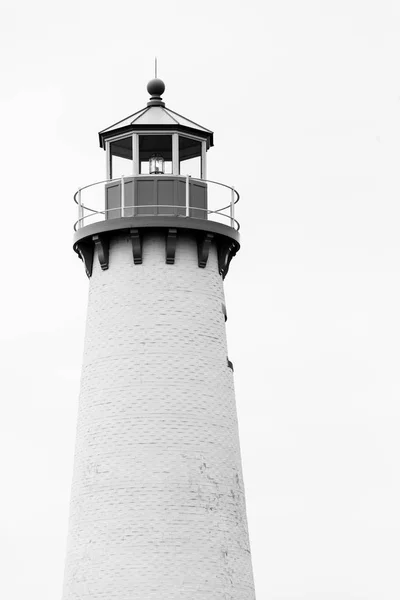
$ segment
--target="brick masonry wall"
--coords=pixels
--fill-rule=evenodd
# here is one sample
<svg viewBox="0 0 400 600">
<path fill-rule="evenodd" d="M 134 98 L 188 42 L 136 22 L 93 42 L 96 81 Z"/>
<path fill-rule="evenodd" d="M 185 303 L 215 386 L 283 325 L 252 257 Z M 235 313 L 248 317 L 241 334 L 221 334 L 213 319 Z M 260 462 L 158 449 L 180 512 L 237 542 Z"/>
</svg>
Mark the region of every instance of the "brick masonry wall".
<svg viewBox="0 0 400 600">
<path fill-rule="evenodd" d="M 165 265 L 165 236 L 149 233 L 144 241 L 142 265 L 133 265 L 131 246 L 125 236 L 116 237 L 111 244 L 109 270 L 101 271 L 96 256 L 90 286 L 76 448 L 63 600 L 255 600 L 246 517 L 232 370 L 228 368 L 225 323 L 221 305 L 224 300 L 222 279 L 218 273 L 216 249 L 212 248 L 206 269 L 198 268 L 196 242 L 189 237 L 178 237 L 175 265 Z"/>
</svg>

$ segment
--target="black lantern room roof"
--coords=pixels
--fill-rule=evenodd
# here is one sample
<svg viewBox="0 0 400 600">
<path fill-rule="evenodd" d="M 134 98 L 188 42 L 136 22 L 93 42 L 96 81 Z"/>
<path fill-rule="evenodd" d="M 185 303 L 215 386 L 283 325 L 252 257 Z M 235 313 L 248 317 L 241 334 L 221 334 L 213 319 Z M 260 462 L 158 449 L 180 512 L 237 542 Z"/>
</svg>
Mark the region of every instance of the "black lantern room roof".
<svg viewBox="0 0 400 600">
<path fill-rule="evenodd" d="M 122 134 L 132 132 L 148 132 L 153 130 L 162 131 L 176 131 L 191 134 L 201 138 L 207 141 L 207 148 L 213 146 L 213 132 L 206 128 L 166 107 L 160 95 L 165 91 L 165 84 L 159 79 L 153 79 L 148 84 L 147 89 L 151 97 L 146 107 L 103 130 L 99 134 L 100 147 L 105 148 L 105 142 L 109 139 Z"/>
</svg>

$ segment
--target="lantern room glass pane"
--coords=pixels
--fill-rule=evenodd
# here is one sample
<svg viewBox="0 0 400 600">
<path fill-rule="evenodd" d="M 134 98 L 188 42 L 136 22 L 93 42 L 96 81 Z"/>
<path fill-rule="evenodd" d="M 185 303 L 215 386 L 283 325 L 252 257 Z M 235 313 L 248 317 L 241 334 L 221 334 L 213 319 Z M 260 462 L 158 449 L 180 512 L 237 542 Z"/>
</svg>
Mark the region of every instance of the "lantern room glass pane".
<svg viewBox="0 0 400 600">
<path fill-rule="evenodd" d="M 164 161 L 164 174 L 172 174 L 172 135 L 139 135 L 139 156 L 140 174 L 149 174 L 149 159 L 155 155 L 162 157 Z"/>
<path fill-rule="evenodd" d="M 130 136 L 110 143 L 110 156 L 111 166 L 110 164 L 111 179 L 119 178 L 119 177 L 132 175 L 133 170 L 132 153 L 132 136 Z"/>
<path fill-rule="evenodd" d="M 202 168 L 201 162 L 202 148 L 201 141 L 194 140 L 183 136 L 179 136 L 179 166 L 181 175 L 189 175 L 195 178 L 201 178 Z"/>
</svg>

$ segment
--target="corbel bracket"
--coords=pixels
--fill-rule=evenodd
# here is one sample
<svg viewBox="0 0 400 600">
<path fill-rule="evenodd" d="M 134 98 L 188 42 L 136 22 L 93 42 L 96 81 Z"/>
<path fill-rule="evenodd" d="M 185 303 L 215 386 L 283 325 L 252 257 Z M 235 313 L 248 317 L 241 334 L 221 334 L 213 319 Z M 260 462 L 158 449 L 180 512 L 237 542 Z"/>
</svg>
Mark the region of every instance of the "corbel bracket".
<svg viewBox="0 0 400 600">
<path fill-rule="evenodd" d="M 235 242 L 229 243 L 222 243 L 219 245 L 218 254 L 219 272 L 222 276 L 224 280 L 228 272 L 231 259 L 235 256 L 238 248 Z"/>
<path fill-rule="evenodd" d="M 174 264 L 175 260 L 176 247 L 177 239 L 177 228 L 169 228 L 167 233 L 166 240 L 166 264 Z"/>
<path fill-rule="evenodd" d="M 109 240 L 99 235 L 92 235 L 92 239 L 97 250 L 99 262 L 102 270 L 107 270 L 109 266 Z"/>
<path fill-rule="evenodd" d="M 205 268 L 207 264 L 208 259 L 212 241 L 214 237 L 214 233 L 206 233 L 204 237 L 198 239 L 198 266 L 201 268 Z"/>
<path fill-rule="evenodd" d="M 84 264 L 85 268 L 86 275 L 90 278 L 92 274 L 93 264 L 93 257 L 94 251 L 93 244 L 89 243 L 90 244 L 82 243 L 81 242 L 76 244 L 76 249 L 78 252 L 79 257 L 80 257 Z"/>
<path fill-rule="evenodd" d="M 140 234 L 138 229 L 132 228 L 129 233 L 131 238 L 133 258 L 135 265 L 142 264 L 142 242 Z"/>
</svg>

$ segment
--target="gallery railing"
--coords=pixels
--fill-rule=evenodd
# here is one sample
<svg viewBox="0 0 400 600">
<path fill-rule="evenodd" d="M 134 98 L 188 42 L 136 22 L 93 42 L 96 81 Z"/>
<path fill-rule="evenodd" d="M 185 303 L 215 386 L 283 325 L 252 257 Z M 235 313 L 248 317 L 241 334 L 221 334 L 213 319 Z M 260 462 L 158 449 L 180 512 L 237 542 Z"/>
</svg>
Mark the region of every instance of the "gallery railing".
<svg viewBox="0 0 400 600">
<path fill-rule="evenodd" d="M 114 218 L 162 216 L 173 216 L 185 218 L 205 219 L 225 224 L 239 231 L 240 226 L 235 217 L 235 207 L 240 197 L 235 188 L 215 181 L 199 179 L 188 176 L 158 175 L 140 175 L 101 181 L 80 188 L 73 197 L 78 209 L 78 219 L 73 226 L 75 231 L 90 224 Z M 170 203 L 164 204 L 167 198 L 172 199 Z"/>
</svg>

